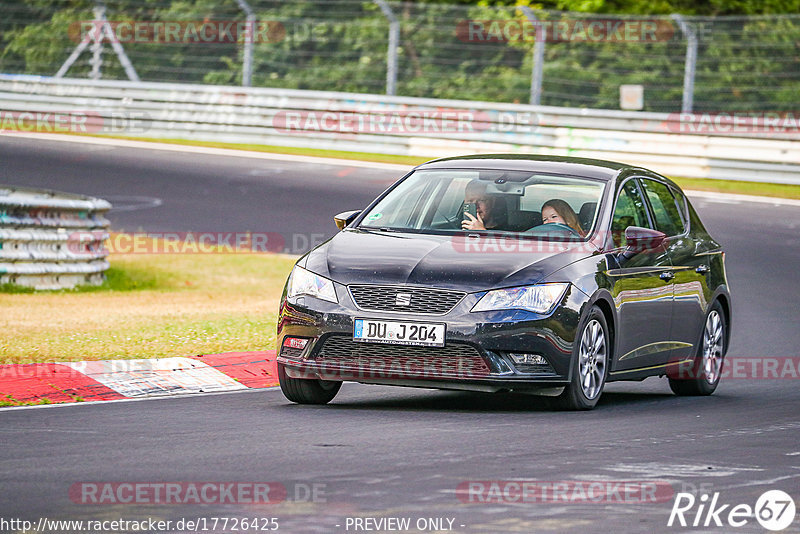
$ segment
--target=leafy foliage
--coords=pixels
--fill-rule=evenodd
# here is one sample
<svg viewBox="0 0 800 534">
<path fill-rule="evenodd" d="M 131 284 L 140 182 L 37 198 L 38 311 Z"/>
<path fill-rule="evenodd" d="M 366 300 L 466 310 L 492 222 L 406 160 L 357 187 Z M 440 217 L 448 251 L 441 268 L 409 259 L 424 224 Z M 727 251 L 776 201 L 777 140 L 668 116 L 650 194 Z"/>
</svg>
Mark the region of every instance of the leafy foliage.
<svg viewBox="0 0 800 534">
<path fill-rule="evenodd" d="M 800 14 L 800 0 L 546 0 L 530 4 L 540 19 L 551 22 L 601 20 L 626 14 L 657 22 L 667 30 L 656 42 L 575 40 L 547 42 L 544 49 L 542 105 L 618 108 L 621 84 L 642 84 L 646 111 L 679 111 L 683 88 L 686 38 L 668 14 L 677 13 L 695 16 L 688 21 L 698 34 L 699 44 L 694 98 L 696 111 L 794 111 L 800 87 Z M 522 24 L 528 20 L 517 5 L 527 0 L 411 3 L 389 2 L 399 25 L 397 95 L 527 103 L 530 98 L 534 42 L 530 39 L 470 40 L 457 30 L 465 21 L 510 21 Z M 253 86 L 379 93 L 386 89 L 389 22 L 376 3 L 368 0 L 249 0 L 257 20 L 278 23 L 273 40 L 253 44 Z M 76 24 L 93 19 L 93 0 L 7 0 L 4 5 L 5 18 L 0 21 L 0 72 L 53 75 L 77 45 Z M 126 42 L 122 44 L 142 80 L 233 85 L 241 83 L 245 45 L 240 43 L 191 43 Z M 112 21 L 243 21 L 245 16 L 234 0 L 108 0 L 106 17 Z M 108 44 L 104 45 L 102 69 L 103 78 L 125 79 L 124 69 Z M 86 50 L 68 72 L 68 76 L 88 77 L 92 52 Z"/>
</svg>

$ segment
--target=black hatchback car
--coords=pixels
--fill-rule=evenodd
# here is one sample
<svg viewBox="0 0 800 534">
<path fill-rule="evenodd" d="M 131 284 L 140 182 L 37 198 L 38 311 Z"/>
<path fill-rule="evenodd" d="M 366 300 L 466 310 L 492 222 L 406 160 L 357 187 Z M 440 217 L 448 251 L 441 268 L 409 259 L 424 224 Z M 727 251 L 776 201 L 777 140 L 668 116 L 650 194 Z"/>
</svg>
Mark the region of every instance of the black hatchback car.
<svg viewBox="0 0 800 534">
<path fill-rule="evenodd" d="M 678 395 L 709 395 L 717 388 L 730 333 L 731 307 L 722 248 L 708 233 L 681 189 L 665 177 L 640 167 L 589 159 L 519 155 L 476 155 L 435 160 L 416 167 L 363 210 L 340 213 L 334 219 L 342 231 L 298 260 L 287 282 L 281 303 L 278 327 L 278 373 L 283 394 L 293 402 L 323 404 L 334 398 L 343 381 L 456 390 L 528 392 L 552 397 L 564 409 L 591 409 L 596 405 L 606 382 L 667 375 L 672 390 Z"/>
</svg>

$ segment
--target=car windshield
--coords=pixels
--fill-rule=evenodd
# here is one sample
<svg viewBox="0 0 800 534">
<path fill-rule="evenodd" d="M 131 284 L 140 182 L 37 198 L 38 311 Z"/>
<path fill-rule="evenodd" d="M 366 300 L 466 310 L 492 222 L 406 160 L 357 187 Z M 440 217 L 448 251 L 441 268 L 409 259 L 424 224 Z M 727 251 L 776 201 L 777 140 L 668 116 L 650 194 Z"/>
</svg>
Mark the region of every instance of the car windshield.
<svg viewBox="0 0 800 534">
<path fill-rule="evenodd" d="M 605 182 L 582 177 L 551 175 L 527 171 L 483 170 L 457 170 L 420 170 L 413 173 L 391 191 L 364 216 L 359 227 L 427 233 L 458 233 L 466 231 L 479 231 L 513 233 L 522 236 L 546 238 L 553 236 L 559 238 L 582 239 L 591 232 Z"/>
</svg>

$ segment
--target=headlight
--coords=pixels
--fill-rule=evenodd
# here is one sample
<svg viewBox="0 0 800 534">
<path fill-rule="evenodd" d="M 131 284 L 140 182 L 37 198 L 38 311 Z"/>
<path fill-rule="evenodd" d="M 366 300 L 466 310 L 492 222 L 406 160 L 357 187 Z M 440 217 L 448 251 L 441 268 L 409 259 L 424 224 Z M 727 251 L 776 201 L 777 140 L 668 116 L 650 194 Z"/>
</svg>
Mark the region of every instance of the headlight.
<svg viewBox="0 0 800 534">
<path fill-rule="evenodd" d="M 332 302 L 338 303 L 334 287 L 333 281 L 315 274 L 301 267 L 295 266 L 291 273 L 288 285 L 287 296 L 292 297 L 306 295 Z"/>
<path fill-rule="evenodd" d="M 555 304 L 559 302 L 569 284 L 565 283 L 551 283 L 538 285 L 490 291 L 484 295 L 471 311 L 475 312 L 510 309 L 519 309 L 526 310 L 541 314 L 546 314 L 550 312 Z"/>
</svg>

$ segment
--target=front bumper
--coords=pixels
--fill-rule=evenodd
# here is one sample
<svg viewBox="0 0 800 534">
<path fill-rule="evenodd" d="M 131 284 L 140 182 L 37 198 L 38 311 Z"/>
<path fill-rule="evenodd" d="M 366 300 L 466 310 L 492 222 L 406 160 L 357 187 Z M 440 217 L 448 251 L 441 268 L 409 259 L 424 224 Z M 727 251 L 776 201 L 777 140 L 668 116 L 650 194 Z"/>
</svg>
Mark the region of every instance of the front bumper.
<svg viewBox="0 0 800 534">
<path fill-rule="evenodd" d="M 556 393 L 570 381 L 573 347 L 582 307 L 587 297 L 573 286 L 568 289 L 559 305 L 547 317 L 520 309 L 473 313 L 469 311 L 483 294 L 467 294 L 449 313 L 442 315 L 411 314 L 379 311 L 365 311 L 356 306 L 346 288 L 337 284 L 338 304 L 305 296 L 282 300 L 278 325 L 278 361 L 289 377 L 445 389 L 484 391 L 524 391 L 546 393 L 551 389 Z M 357 342 L 353 341 L 353 322 L 356 317 L 373 319 L 442 322 L 447 324 L 444 348 L 415 347 Z M 547 364 L 518 364 L 511 353 L 541 355 Z M 302 350 L 282 346 L 286 337 L 304 338 L 309 341 Z"/>
</svg>

